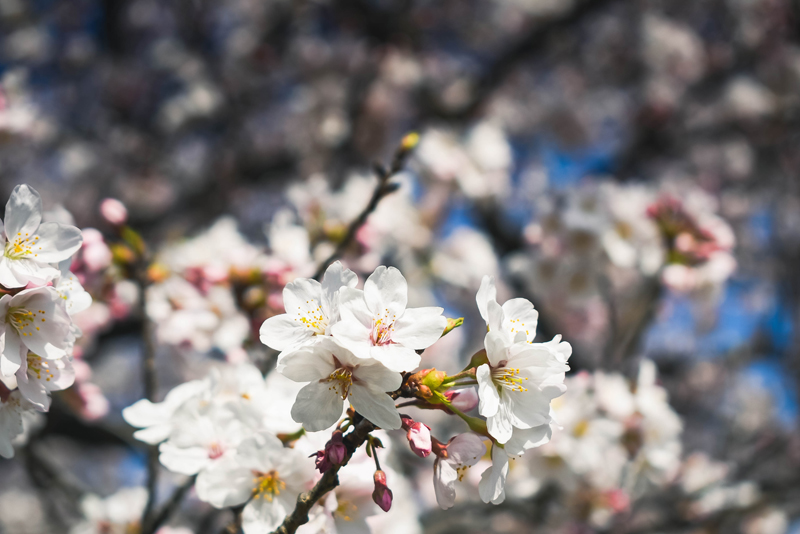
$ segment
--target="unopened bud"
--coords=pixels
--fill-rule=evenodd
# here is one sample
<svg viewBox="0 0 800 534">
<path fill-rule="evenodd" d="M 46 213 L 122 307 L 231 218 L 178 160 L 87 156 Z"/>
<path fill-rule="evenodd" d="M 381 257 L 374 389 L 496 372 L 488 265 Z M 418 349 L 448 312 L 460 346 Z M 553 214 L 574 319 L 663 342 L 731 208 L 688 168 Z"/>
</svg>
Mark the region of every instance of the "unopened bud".
<svg viewBox="0 0 800 534">
<path fill-rule="evenodd" d="M 385 473 L 381 470 L 377 470 L 374 474 L 373 480 L 375 485 L 372 496 L 373 500 L 384 512 L 388 512 L 391 508 L 392 502 L 392 491 L 388 488 Z"/>
<path fill-rule="evenodd" d="M 128 215 L 127 209 L 123 203 L 116 199 L 110 198 L 105 198 L 100 205 L 100 212 L 104 219 L 111 224 L 117 226 L 124 224 L 127 221 Z"/>
<path fill-rule="evenodd" d="M 412 132 L 405 135 L 401 142 L 401 149 L 404 151 L 409 151 L 415 148 L 419 142 L 420 138 L 419 134 L 415 132 Z"/>
<path fill-rule="evenodd" d="M 407 416 L 401 416 L 403 429 L 407 431 L 407 438 L 409 442 L 411 450 L 417 455 L 422 458 L 426 457 L 431 453 L 432 441 L 430 427 L 422 423 L 415 421 Z"/>
<path fill-rule="evenodd" d="M 462 412 L 468 412 L 474 409 L 479 404 L 479 398 L 477 393 L 473 387 L 468 389 L 460 390 L 456 391 L 452 390 L 445 391 L 445 396 L 452 406 Z"/>
<path fill-rule="evenodd" d="M 333 467 L 333 465 L 328 458 L 324 450 L 320 450 L 310 455 L 309 458 L 315 457 L 315 467 L 321 474 Z"/>
<path fill-rule="evenodd" d="M 325 446 L 325 453 L 330 462 L 335 465 L 340 465 L 343 463 L 347 453 L 347 449 L 343 441 L 343 434 L 340 430 L 336 430 L 333 434 L 332 437 Z"/>
<path fill-rule="evenodd" d="M 433 390 L 441 386 L 444 380 L 447 376 L 446 372 L 441 371 L 437 371 L 434 367 L 420 380 L 420 384 L 428 387 Z"/>
</svg>

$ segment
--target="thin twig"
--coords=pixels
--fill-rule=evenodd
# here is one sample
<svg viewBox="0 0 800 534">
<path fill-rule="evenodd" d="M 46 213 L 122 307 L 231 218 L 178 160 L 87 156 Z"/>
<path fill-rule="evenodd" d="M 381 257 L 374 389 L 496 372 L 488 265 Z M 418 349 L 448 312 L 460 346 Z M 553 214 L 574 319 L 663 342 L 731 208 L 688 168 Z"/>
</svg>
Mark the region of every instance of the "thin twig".
<svg viewBox="0 0 800 534">
<path fill-rule="evenodd" d="M 151 523 L 142 527 L 142 534 L 151 534 L 157 531 L 163 524 L 167 522 L 170 518 L 180 507 L 184 499 L 194 484 L 196 479 L 196 475 L 190 477 L 181 485 L 175 489 L 171 497 L 155 515 Z"/>
<path fill-rule="evenodd" d="M 415 134 L 408 134 L 403 140 L 396 152 L 391 165 L 388 170 L 381 165 L 375 165 L 374 169 L 378 180 L 369 202 L 356 219 L 351 222 L 345 236 L 330 256 L 320 264 L 313 278 L 318 281 L 323 275 L 328 266 L 341 257 L 356 237 L 357 232 L 365 223 L 370 214 L 375 211 L 381 199 L 397 190 L 398 186 L 389 182 L 390 178 L 402 170 L 406 161 L 418 138 Z"/>
<path fill-rule="evenodd" d="M 146 296 L 149 280 L 147 271 L 148 263 L 145 251 L 139 261 L 135 272 L 139 288 L 140 314 L 142 321 L 141 335 L 143 347 L 142 352 L 142 376 L 145 398 L 152 402 L 156 401 L 157 383 L 155 356 L 156 352 L 155 339 L 152 322 L 148 318 L 146 307 Z M 158 450 L 156 446 L 150 444 L 147 449 L 147 472 L 146 487 L 148 494 L 148 498 L 142 514 L 141 523 L 143 527 L 149 525 L 156 499 L 156 491 L 159 471 Z"/>
</svg>

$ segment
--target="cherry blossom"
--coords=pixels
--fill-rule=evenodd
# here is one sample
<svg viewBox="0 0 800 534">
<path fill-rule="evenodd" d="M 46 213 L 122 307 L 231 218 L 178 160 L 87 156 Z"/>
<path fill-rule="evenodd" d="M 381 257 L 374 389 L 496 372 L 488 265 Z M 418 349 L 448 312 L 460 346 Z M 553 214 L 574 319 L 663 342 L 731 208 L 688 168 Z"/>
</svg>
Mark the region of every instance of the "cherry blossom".
<svg viewBox="0 0 800 534">
<path fill-rule="evenodd" d="M 73 226 L 52 222 L 42 223 L 42 202 L 38 192 L 26 185 L 19 185 L 13 191 L 7 204 L 4 224 L 0 221 L 0 229 L 4 234 L 3 240 L 4 252 L 0 260 L 0 284 L 8 288 L 23 287 L 30 283 L 45 284 L 59 275 L 58 269 L 52 265 L 71 257 L 80 247 L 82 242 L 81 231 Z"/>
<path fill-rule="evenodd" d="M 313 466 L 300 451 L 284 447 L 280 440 L 268 433 L 261 433 L 242 442 L 237 449 L 237 454 L 222 459 L 199 474 L 196 485 L 197 494 L 200 499 L 218 508 L 245 505 L 242 515 L 242 526 L 245 534 L 254 534 L 273 531 L 294 508 L 297 495 L 309 487 L 313 476 Z"/>
<path fill-rule="evenodd" d="M 323 339 L 314 346 L 293 353 L 282 360 L 278 365 L 278 371 L 293 381 L 309 383 L 300 390 L 292 410 L 292 417 L 310 431 L 326 430 L 341 417 L 344 401 L 348 400 L 355 410 L 377 426 L 387 429 L 401 428 L 401 419 L 392 400 L 386 393 L 398 389 L 402 381 L 400 374 L 389 370 L 376 360 L 358 358 L 354 354 L 331 339 Z"/>
<path fill-rule="evenodd" d="M 486 452 L 486 446 L 478 435 L 471 433 L 465 433 L 454 437 L 444 446 L 435 448 L 436 459 L 433 466 L 434 486 L 437 502 L 442 509 L 449 509 L 454 505 L 456 496 L 455 483 L 463 481 L 467 470 L 478 462 Z"/>
<path fill-rule="evenodd" d="M 339 320 L 339 301 L 341 288 L 353 288 L 357 283 L 357 276 L 352 271 L 344 268 L 340 262 L 335 262 L 327 268 L 322 284 L 312 279 L 300 278 L 286 285 L 283 291 L 283 299 L 286 313 L 269 318 L 261 325 L 260 336 L 262 343 L 282 352 L 280 358 L 306 345 L 314 343 L 322 336 L 329 336 L 333 325 Z"/>
<path fill-rule="evenodd" d="M 56 359 L 65 356 L 74 341 L 74 337 L 70 337 L 72 323 L 68 314 L 62 298 L 53 287 L 46 286 L 21 291 L 15 295 L 4 295 L 0 300 L 0 317 L 4 318 L 0 332 L 0 339 L 4 347 L 0 362 L 0 375 L 9 376 L 18 370 L 28 350 L 47 359 Z"/>
<path fill-rule="evenodd" d="M 422 359 L 415 351 L 427 348 L 438 340 L 447 324 L 446 318 L 442 315 L 443 309 L 438 307 L 406 308 L 408 287 L 405 279 L 397 268 L 380 266 L 372 274 L 365 283 L 364 290 L 346 289 L 341 294 L 341 321 L 333 326 L 331 332 L 337 340 L 359 358 L 377 360 L 390 369 L 397 372 L 410 371 L 417 367 Z"/>
</svg>

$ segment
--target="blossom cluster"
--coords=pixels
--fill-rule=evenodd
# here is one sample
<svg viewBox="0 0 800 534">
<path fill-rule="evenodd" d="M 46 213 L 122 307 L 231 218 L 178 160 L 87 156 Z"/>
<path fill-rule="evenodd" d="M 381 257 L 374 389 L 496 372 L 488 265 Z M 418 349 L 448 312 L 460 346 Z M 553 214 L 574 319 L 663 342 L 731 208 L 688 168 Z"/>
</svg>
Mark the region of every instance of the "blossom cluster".
<svg viewBox="0 0 800 534">
<path fill-rule="evenodd" d="M 3 251 L 0 264 L 0 289 L 4 295 L 0 298 L 0 347 L 0 455 L 7 458 L 14 456 L 13 440 L 24 432 L 23 417 L 29 411 L 48 412 L 51 402 L 50 393 L 68 388 L 75 380 L 72 358 L 73 347 L 81 332 L 71 317 L 91 305 L 91 297 L 83 288 L 77 276 L 69 271 L 72 257 L 82 245 L 81 231 L 73 226 L 45 220 L 39 193 L 26 185 L 19 185 L 13 191 L 6 205 L 4 221 L 0 221 Z"/>
</svg>

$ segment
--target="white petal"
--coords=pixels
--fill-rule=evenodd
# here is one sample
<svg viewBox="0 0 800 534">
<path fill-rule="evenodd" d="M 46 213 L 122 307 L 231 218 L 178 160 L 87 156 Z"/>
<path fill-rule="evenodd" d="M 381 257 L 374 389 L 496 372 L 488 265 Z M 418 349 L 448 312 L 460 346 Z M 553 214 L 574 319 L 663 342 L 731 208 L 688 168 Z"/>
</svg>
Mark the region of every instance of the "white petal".
<svg viewBox="0 0 800 534">
<path fill-rule="evenodd" d="M 15 273 L 11 268 L 10 263 L 13 261 L 3 255 L 0 255 L 0 285 L 1 285 L 7 288 L 13 288 L 24 287 L 27 283 L 27 281 L 21 280 L 17 277 Z"/>
<path fill-rule="evenodd" d="M 380 363 L 368 361 L 359 365 L 354 371 L 354 377 L 368 385 L 373 389 L 385 392 L 389 392 L 397 390 L 402 385 L 402 377 L 400 373 L 390 370 Z"/>
<path fill-rule="evenodd" d="M 33 254 L 28 258 L 43 263 L 57 263 L 69 258 L 80 248 L 83 240 L 81 232 L 77 227 L 51 222 L 41 224 L 33 237 L 30 241 Z"/>
<path fill-rule="evenodd" d="M 5 342 L 2 355 L 0 358 L 0 374 L 7 376 L 14 375 L 21 365 L 23 355 L 22 354 L 23 349 L 18 335 L 10 326 L 6 328 L 6 333 L 4 337 Z"/>
<path fill-rule="evenodd" d="M 50 398 L 47 394 L 47 390 L 41 380 L 31 379 L 27 372 L 26 366 L 22 365 L 16 374 L 17 378 L 17 385 L 22 396 L 34 405 L 40 411 L 45 412 L 49 410 L 50 402 Z"/>
<path fill-rule="evenodd" d="M 528 341 L 532 341 L 535 337 L 538 320 L 538 311 L 534 309 L 532 303 L 526 299 L 520 298 L 516 298 L 507 301 L 502 305 L 502 309 L 504 317 L 504 328 L 509 330 L 513 333 L 520 332 L 524 333 Z"/>
<path fill-rule="evenodd" d="M 343 401 L 333 388 L 331 383 L 315 381 L 306 385 L 299 391 L 291 412 L 291 416 L 296 422 L 301 423 L 306 430 L 313 432 L 325 430 L 329 428 L 337 422 L 342 413 Z"/>
<path fill-rule="evenodd" d="M 212 462 L 207 451 L 204 447 L 196 447 L 182 448 L 176 447 L 167 442 L 162 444 L 158 447 L 160 452 L 159 459 L 160 463 L 170 471 L 187 475 L 193 475 L 198 473 Z"/>
<path fill-rule="evenodd" d="M 239 464 L 235 455 L 214 463 L 207 469 L 201 471 L 197 478 L 195 487 L 199 498 L 217 508 L 224 508 L 245 503 L 250 497 L 254 488 L 252 472 L 250 468 Z"/>
<path fill-rule="evenodd" d="M 497 412 L 494 416 L 487 417 L 487 428 L 489 432 L 499 443 L 504 444 L 511 438 L 513 430 L 512 420 L 508 404 L 501 400 Z"/>
<path fill-rule="evenodd" d="M 315 280 L 303 278 L 299 278 L 286 285 L 283 291 L 283 297 L 284 307 L 287 314 L 305 317 L 312 315 L 318 315 L 318 308 L 321 303 L 321 284 Z"/>
<path fill-rule="evenodd" d="M 489 317 L 487 307 L 489 301 L 496 301 L 496 292 L 495 279 L 493 276 L 485 275 L 482 279 L 480 287 L 476 295 L 476 301 L 481 316 L 488 325 L 489 323 Z"/>
<path fill-rule="evenodd" d="M 277 371 L 293 381 L 300 382 L 308 382 L 317 380 L 328 377 L 335 369 L 330 352 L 326 351 L 324 347 L 319 344 L 316 346 L 299 350 L 287 355 L 281 359 L 277 367 Z"/>
<path fill-rule="evenodd" d="M 483 456 L 486 452 L 486 447 L 481 437 L 474 433 L 468 432 L 459 435 L 451 439 L 447 447 L 448 452 L 450 459 L 460 464 L 471 466 L 476 464 Z"/>
<path fill-rule="evenodd" d="M 354 288 L 358 281 L 357 275 L 353 271 L 344 268 L 340 261 L 336 261 L 327 268 L 321 286 L 322 307 L 330 317 L 338 315 L 338 292 L 342 287 Z"/>
<path fill-rule="evenodd" d="M 23 184 L 15 187 L 6 205 L 5 218 L 5 230 L 10 242 L 13 241 L 15 237 L 19 236 L 23 237 L 27 234 L 32 235 L 40 225 L 42 212 L 42 203 L 41 198 L 37 191 L 30 187 Z"/>
<path fill-rule="evenodd" d="M 499 504 L 504 501 L 505 497 L 504 487 L 508 471 L 508 457 L 505 450 L 495 445 L 492 448 L 492 466 L 488 468 L 482 473 L 481 480 L 479 484 L 479 493 L 482 500 L 486 503 Z"/>
<path fill-rule="evenodd" d="M 362 322 L 357 319 L 349 309 L 342 307 L 340 309 L 341 317 L 340 321 L 331 327 L 331 333 L 334 339 L 342 346 L 349 350 L 356 356 L 360 358 L 366 359 L 370 358 L 370 350 L 372 345 L 370 339 L 370 327 L 365 326 Z"/>
<path fill-rule="evenodd" d="M 476 371 L 476 378 L 478 382 L 479 408 L 479 413 L 485 417 L 491 417 L 495 415 L 499 409 L 500 401 L 499 395 L 491 377 L 491 370 L 489 365 L 485 364 L 478 367 Z"/>
<path fill-rule="evenodd" d="M 399 317 L 405 309 L 407 304 L 407 282 L 398 269 L 391 267 L 379 266 L 370 276 L 365 283 L 364 290 L 364 297 L 368 308 L 374 316 L 388 316 L 388 318 Z"/>
<path fill-rule="evenodd" d="M 395 344 L 374 346 L 370 348 L 369 355 L 392 371 L 401 372 L 410 371 L 415 369 L 420 365 L 421 357 L 414 350 Z"/>
<path fill-rule="evenodd" d="M 260 341 L 264 344 L 276 350 L 283 351 L 305 344 L 313 338 L 315 331 L 306 325 L 300 322 L 288 314 L 281 314 L 269 318 L 262 323 L 259 331 Z"/>
<path fill-rule="evenodd" d="M 293 510 L 287 506 L 286 500 L 279 496 L 270 501 L 263 498 L 255 498 L 246 505 L 242 513 L 242 527 L 244 534 L 264 534 L 274 531 L 282 522 L 288 513 Z"/>
<path fill-rule="evenodd" d="M 487 311 L 489 319 L 487 324 L 490 330 L 497 332 L 503 331 L 503 325 L 505 317 L 501 306 L 496 301 L 489 301 L 487 304 Z"/>
<path fill-rule="evenodd" d="M 502 361 L 508 358 L 507 350 L 508 341 L 503 334 L 504 333 L 493 330 L 486 333 L 484 340 L 484 345 L 486 349 L 488 359 L 491 365 L 496 367 L 499 366 Z"/>
<path fill-rule="evenodd" d="M 457 472 L 451 463 L 443 459 L 437 457 L 434 464 L 433 480 L 436 499 L 440 507 L 445 510 L 450 508 L 454 505 L 456 493 L 455 488 L 455 482 L 458 476 Z"/>
<path fill-rule="evenodd" d="M 516 456 L 521 455 L 527 450 L 538 447 L 550 441 L 552 434 L 552 430 L 549 424 L 545 424 L 529 429 L 521 429 L 515 428 L 511 438 L 505 445 L 506 453 Z"/>
<path fill-rule="evenodd" d="M 444 309 L 435 307 L 418 308 L 406 309 L 403 314 L 394 324 L 394 329 L 391 337 L 393 341 L 413 349 L 425 349 L 437 341 L 441 336 L 444 329 L 447 325 L 447 320 L 442 314 Z"/>
<path fill-rule="evenodd" d="M 45 263 L 38 262 L 28 258 L 22 258 L 20 259 L 8 259 L 8 267 L 16 279 L 24 284 L 33 283 L 39 285 L 45 284 L 53 280 L 59 276 L 59 270 Z"/>
<path fill-rule="evenodd" d="M 387 430 L 399 429 L 402 425 L 402 422 L 393 400 L 384 392 L 354 384 L 351 389 L 349 399 L 351 404 L 355 410 L 375 425 Z"/>
</svg>

